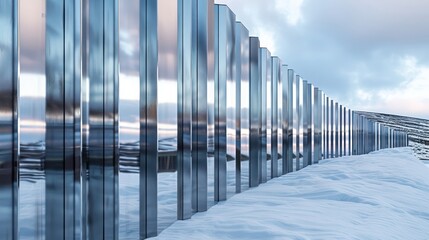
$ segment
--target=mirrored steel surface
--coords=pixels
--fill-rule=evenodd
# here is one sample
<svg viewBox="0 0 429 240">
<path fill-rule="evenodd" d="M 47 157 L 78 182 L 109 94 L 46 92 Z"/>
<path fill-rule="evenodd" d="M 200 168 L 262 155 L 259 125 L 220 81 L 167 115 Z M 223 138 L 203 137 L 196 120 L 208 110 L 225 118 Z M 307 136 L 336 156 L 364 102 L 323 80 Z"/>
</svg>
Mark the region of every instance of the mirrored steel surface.
<svg viewBox="0 0 429 240">
<path fill-rule="evenodd" d="M 282 82 L 282 107 L 283 105 L 282 114 L 283 121 L 282 128 L 283 138 L 282 143 L 283 147 L 282 152 L 282 174 L 286 174 L 293 171 L 293 109 L 293 98 L 292 94 L 293 90 L 293 83 L 294 73 L 292 69 L 288 69 L 288 65 L 282 65 L 282 72 L 281 76 Z"/>
<path fill-rule="evenodd" d="M 304 132 L 303 122 L 304 106 L 304 83 L 302 79 L 298 74 L 296 77 L 296 96 L 295 94 L 296 100 L 296 111 L 297 115 L 296 122 L 296 153 L 295 151 L 296 159 L 296 169 L 297 171 L 301 169 L 302 165 L 302 161 L 301 160 L 303 157 L 304 140 L 303 136 Z"/>
<path fill-rule="evenodd" d="M 278 88 L 282 86 L 278 84 L 281 83 L 281 60 L 277 57 L 271 57 L 271 77 L 272 75 L 271 84 L 271 98 L 270 100 L 271 104 L 267 104 L 271 107 L 269 114 L 271 114 L 271 124 L 270 122 L 271 130 L 271 178 L 278 177 L 279 173 L 278 167 L 279 151 L 281 152 L 281 148 L 278 148 L 279 144 L 278 142 L 279 136 L 279 101 L 278 92 L 279 94 Z"/>
<path fill-rule="evenodd" d="M 158 159 L 158 138 L 157 134 L 158 124 L 157 95 L 158 85 L 158 25 L 157 14 L 158 0 L 146 0 L 140 2 L 139 10 L 140 10 L 139 24 L 140 38 L 140 65 L 139 67 L 140 87 L 140 151 L 139 155 L 140 169 L 140 194 L 139 198 L 140 208 L 140 215 L 139 219 L 140 223 L 140 238 L 152 237 L 157 235 L 157 181 Z"/>
<path fill-rule="evenodd" d="M 68 238 L 81 239 L 81 234 L 80 224 L 81 214 L 80 201 L 81 197 L 80 190 L 80 101 L 80 2 L 46 0 L 46 7 L 46 157 L 45 162 L 46 184 L 46 239 L 53 239 Z M 62 206 L 55 208 L 51 206 Z"/>
<path fill-rule="evenodd" d="M 192 5 L 192 59 L 191 63 L 192 65 L 192 196 L 193 210 L 199 212 L 207 210 L 207 151 L 207 124 L 208 120 L 207 109 L 207 102 L 208 91 L 213 91 L 213 89 L 208 89 L 209 65 L 212 64 L 210 52 L 213 48 L 212 43 L 209 38 L 213 36 L 214 12 L 214 5 L 213 0 L 193 0 Z"/>
<path fill-rule="evenodd" d="M 311 112 L 309 106 L 310 106 L 309 101 L 309 92 L 308 90 L 310 87 L 307 81 L 303 81 L 303 108 L 302 112 L 303 124 L 302 132 L 303 130 L 303 141 L 303 167 L 305 167 L 309 165 L 310 157 L 310 147 L 309 140 L 311 141 L 309 130 L 310 121 L 309 117 Z"/>
<path fill-rule="evenodd" d="M 215 201 L 219 201 L 226 200 L 227 194 L 227 155 L 235 160 L 235 79 L 235 51 L 235 16 L 229 8 L 225 5 L 215 5 L 215 157 Z"/>
<path fill-rule="evenodd" d="M 250 124 L 249 154 L 249 174 L 250 178 L 249 183 L 249 187 L 255 187 L 259 185 L 261 178 L 260 171 L 261 167 L 260 162 L 260 151 L 261 153 L 260 144 L 260 136 L 262 124 L 262 116 L 260 115 L 261 101 L 261 89 L 260 70 L 259 66 L 260 58 L 259 56 L 260 46 L 259 38 L 255 37 L 249 37 L 249 64 L 250 68 L 249 83 L 249 90 L 250 104 L 249 108 Z"/>
<path fill-rule="evenodd" d="M 314 110 L 313 114 L 314 128 L 314 163 L 318 163 L 322 158 L 322 104 L 321 106 L 322 98 L 322 92 L 316 87 L 315 86 L 313 95 L 314 99 Z"/>
<path fill-rule="evenodd" d="M 88 61 L 89 87 L 89 128 L 88 165 L 88 239 L 118 239 L 118 233 L 118 92 L 118 2 L 114 0 L 106 0 L 104 1 L 89 1 L 89 57 Z"/>
<path fill-rule="evenodd" d="M 18 157 L 18 110 L 19 82 L 18 71 L 19 67 L 18 48 L 18 1 L 3 1 L 0 5 L 0 22 L 2 33 L 0 36 L 0 100 L 0 194 L 0 231 L 4 240 L 13 239 L 18 239 L 18 166 L 19 162 Z"/>
<path fill-rule="evenodd" d="M 260 48 L 259 54 L 260 58 L 259 66 L 260 72 L 260 99 L 261 103 L 260 112 L 261 118 L 260 141 L 260 177 L 260 183 L 263 183 L 267 181 L 267 170 L 268 172 L 267 163 L 267 151 L 268 145 L 267 134 L 268 124 L 267 126 L 268 118 L 268 108 L 267 110 L 268 102 L 268 83 L 271 82 L 271 54 L 267 48 Z"/>
<path fill-rule="evenodd" d="M 167 100 L 169 94 L 165 91 L 163 95 L 165 99 L 165 122 L 171 122 L 174 116 L 166 117 L 168 109 L 168 101 L 172 105 L 176 105 L 177 109 L 177 188 L 177 219 L 182 220 L 189 219 L 192 215 L 192 195 L 191 164 L 192 158 L 191 154 L 192 140 L 191 136 L 192 124 L 192 78 L 193 70 L 192 66 L 193 42 L 193 7 L 194 2 L 191 0 L 179 0 L 177 7 L 178 26 L 177 33 L 177 71 L 178 75 L 177 84 L 177 102 L 173 99 Z M 169 42 L 169 37 L 168 33 L 171 32 L 171 26 L 166 23 L 165 30 L 165 37 L 164 41 Z M 170 6 L 167 1 L 158 9 L 168 10 Z M 174 81 L 173 72 L 170 79 L 170 86 Z M 160 66 L 169 67 L 169 66 L 160 62 Z M 173 130 L 170 136 L 174 136 Z"/>
<path fill-rule="evenodd" d="M 242 187 L 246 189 L 249 185 L 249 178 L 248 167 L 241 167 L 249 164 L 249 126 L 250 128 L 249 106 L 249 32 L 245 26 L 240 22 L 235 23 L 235 35 L 236 39 L 235 48 L 236 86 L 236 150 L 236 165 L 235 163 L 236 171 L 236 192 L 238 193 L 242 191 Z"/>
</svg>

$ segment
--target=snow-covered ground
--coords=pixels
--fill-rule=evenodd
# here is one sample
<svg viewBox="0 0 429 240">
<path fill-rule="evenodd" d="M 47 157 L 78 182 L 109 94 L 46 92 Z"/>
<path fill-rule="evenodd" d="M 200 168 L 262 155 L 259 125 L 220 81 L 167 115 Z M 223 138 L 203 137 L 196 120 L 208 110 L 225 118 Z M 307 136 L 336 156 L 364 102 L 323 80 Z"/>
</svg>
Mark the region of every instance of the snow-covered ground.
<svg viewBox="0 0 429 240">
<path fill-rule="evenodd" d="M 324 160 L 317 164 L 270 181 L 256 188 L 248 190 L 214 206 L 206 212 L 196 214 L 188 221 L 178 221 L 160 233 L 157 239 L 429 239 L 429 168 L 424 167 L 424 163 L 416 158 L 411 148 L 383 150 L 367 155 Z"/>
</svg>

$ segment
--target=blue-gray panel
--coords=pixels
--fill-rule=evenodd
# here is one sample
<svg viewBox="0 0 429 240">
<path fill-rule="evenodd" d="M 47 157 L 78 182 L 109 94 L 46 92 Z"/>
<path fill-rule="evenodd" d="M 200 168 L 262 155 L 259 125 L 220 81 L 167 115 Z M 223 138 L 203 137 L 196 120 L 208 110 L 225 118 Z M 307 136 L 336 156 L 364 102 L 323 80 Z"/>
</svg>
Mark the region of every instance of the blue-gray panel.
<svg viewBox="0 0 429 240">
<path fill-rule="evenodd" d="M 0 114 L 0 196 L 0 231 L 4 240 L 13 239 L 18 239 L 18 162 L 18 88 L 19 84 L 18 79 L 18 66 L 19 62 L 18 55 L 18 1 L 2 1 L 0 8 L 0 22 L 2 30 L 0 37 L 0 76 Z"/>
<path fill-rule="evenodd" d="M 310 122 L 309 115 L 310 111 L 309 106 L 309 97 L 308 92 L 309 86 L 308 82 L 304 80 L 303 83 L 303 103 L 302 114 L 303 124 L 302 128 L 303 134 L 303 140 L 302 138 L 303 144 L 303 159 L 302 166 L 305 167 L 309 165 L 310 155 L 309 157 L 310 151 L 310 147 L 309 142 L 310 136 L 308 131 L 309 129 Z"/>
<path fill-rule="evenodd" d="M 260 145 L 261 117 L 260 113 L 261 103 L 260 99 L 261 97 L 260 76 L 259 61 L 260 63 L 259 51 L 260 43 L 258 37 L 249 37 L 249 74 L 249 95 L 250 99 L 249 104 L 249 109 L 250 123 L 249 130 L 250 134 L 249 143 L 249 187 L 256 187 L 259 185 L 261 177 L 260 176 Z"/>
<path fill-rule="evenodd" d="M 301 169 L 302 163 L 301 159 L 303 158 L 304 136 L 303 120 L 304 108 L 303 103 L 304 105 L 303 99 L 304 101 L 304 86 L 302 78 L 298 75 L 296 77 L 296 111 L 297 115 L 296 120 L 296 153 L 295 151 L 296 159 L 296 169 L 297 171 Z"/>
<path fill-rule="evenodd" d="M 215 5 L 215 190 L 214 195 L 216 201 L 226 200 L 227 196 L 227 153 L 235 160 L 235 80 L 234 75 L 235 67 L 233 66 L 235 63 L 235 16 L 229 8 L 225 5 Z"/>
<path fill-rule="evenodd" d="M 88 61 L 89 91 L 89 125 L 88 168 L 88 239 L 118 239 L 118 233 L 118 112 L 118 26 L 118 2 L 114 0 L 106 0 L 104 1 L 89 1 L 89 57 Z"/>
<path fill-rule="evenodd" d="M 279 150 L 282 150 L 278 148 L 279 142 L 278 143 L 279 135 L 279 103 L 278 92 L 279 94 L 278 88 L 282 86 L 278 84 L 281 83 L 281 63 L 279 57 L 271 57 L 271 86 L 267 86 L 271 88 L 271 98 L 270 100 L 271 104 L 268 104 L 271 110 L 268 114 L 272 115 L 271 116 L 271 124 L 270 122 L 271 130 L 271 150 L 270 148 L 271 156 L 271 178 L 277 177 L 279 176 L 278 165 L 278 161 L 279 157 L 278 156 Z"/>
<path fill-rule="evenodd" d="M 208 131 L 207 127 L 208 119 L 208 114 L 207 110 L 208 104 L 208 91 L 213 91 L 213 89 L 208 89 L 209 70 L 209 65 L 213 64 L 210 53 L 213 48 L 210 37 L 213 37 L 214 11 L 214 5 L 213 0 L 193 0 L 192 3 L 192 50 L 192 140 L 192 202 L 193 210 L 199 212 L 207 210 L 207 173 Z"/>
<path fill-rule="evenodd" d="M 261 119 L 260 142 L 260 173 L 261 178 L 260 179 L 260 183 L 263 183 L 267 181 L 267 170 L 268 172 L 267 163 L 267 149 L 268 145 L 267 134 L 267 126 L 268 118 L 267 111 L 268 113 L 267 104 L 268 104 L 267 99 L 268 83 L 271 82 L 271 54 L 267 48 L 260 48 L 259 54 L 260 56 L 259 68 L 260 70 L 260 88 L 261 94 L 260 98 L 261 104 L 260 111 Z"/>
<path fill-rule="evenodd" d="M 173 128 L 177 131 L 177 165 L 177 219 L 182 220 L 189 219 L 192 215 L 192 200 L 191 163 L 191 151 L 192 143 L 191 141 L 192 117 L 192 55 L 194 50 L 192 45 L 193 41 L 193 8 L 194 4 L 193 0 L 179 0 L 177 7 L 178 26 L 177 33 L 177 50 L 178 54 L 177 59 L 177 70 L 178 74 L 177 85 L 177 103 L 174 99 L 167 100 L 169 94 L 165 92 L 162 96 L 165 98 L 165 102 L 169 102 L 177 107 L 177 128 Z M 170 3 L 166 2 L 158 10 L 168 11 Z M 168 31 L 167 29 L 171 30 L 172 26 L 166 23 L 164 30 Z M 170 81 L 169 85 L 173 85 L 174 76 L 165 81 Z M 169 41 L 167 32 L 164 33 L 166 38 L 159 41 Z M 164 119 L 159 119 L 160 123 L 162 121 L 168 122 L 169 117 Z M 160 64 L 160 66 L 166 67 L 169 65 Z M 169 112 L 165 112 L 166 117 Z M 172 131 L 171 136 L 175 135 Z"/>
<path fill-rule="evenodd" d="M 236 59 L 236 81 L 237 85 L 236 92 L 236 119 L 237 123 L 236 136 L 236 145 L 237 149 L 236 154 L 236 192 L 238 193 L 242 191 L 242 184 L 246 189 L 249 184 L 248 173 L 248 167 L 242 167 L 242 165 L 246 164 L 246 159 L 248 165 L 249 151 L 249 96 L 249 32 L 245 26 L 240 22 L 236 22 L 236 32 L 235 36 L 236 38 L 235 51 Z"/>
<path fill-rule="evenodd" d="M 282 112 L 283 120 L 282 130 L 283 134 L 283 148 L 282 152 L 283 160 L 283 165 L 282 174 L 286 174 L 293 171 L 293 93 L 294 70 L 288 69 L 288 65 L 283 65 L 281 79 L 282 77 L 282 91 L 283 113 Z"/>
<path fill-rule="evenodd" d="M 157 235 L 157 181 L 158 159 L 158 137 L 157 133 L 158 127 L 157 94 L 158 86 L 158 25 L 157 14 L 158 0 L 140 0 L 139 26 L 140 38 L 140 65 L 139 69 L 140 81 L 140 152 L 139 160 L 140 164 L 140 209 L 140 215 L 139 219 L 140 223 L 140 238 L 152 237 Z"/>
<path fill-rule="evenodd" d="M 46 239 L 72 238 L 81 239 L 80 218 L 81 220 L 80 197 L 80 90 L 80 2 L 46 0 L 46 109 L 46 156 L 45 163 L 46 185 Z M 58 208 L 54 208 L 50 206 L 63 206 Z"/>
</svg>

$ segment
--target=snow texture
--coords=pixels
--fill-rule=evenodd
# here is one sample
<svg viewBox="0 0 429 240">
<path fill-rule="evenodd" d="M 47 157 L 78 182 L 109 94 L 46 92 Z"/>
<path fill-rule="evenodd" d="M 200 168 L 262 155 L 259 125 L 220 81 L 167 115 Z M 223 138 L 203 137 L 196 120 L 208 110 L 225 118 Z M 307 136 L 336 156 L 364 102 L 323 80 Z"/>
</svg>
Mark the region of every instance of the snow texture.
<svg viewBox="0 0 429 240">
<path fill-rule="evenodd" d="M 429 169 L 415 157 L 411 148 L 384 149 L 367 155 L 346 157 L 324 160 L 317 164 L 272 180 L 258 187 L 248 190 L 214 206 L 204 213 L 197 213 L 190 220 L 178 221 L 160 233 L 156 239 L 319 239 L 429 239 Z"/>
</svg>

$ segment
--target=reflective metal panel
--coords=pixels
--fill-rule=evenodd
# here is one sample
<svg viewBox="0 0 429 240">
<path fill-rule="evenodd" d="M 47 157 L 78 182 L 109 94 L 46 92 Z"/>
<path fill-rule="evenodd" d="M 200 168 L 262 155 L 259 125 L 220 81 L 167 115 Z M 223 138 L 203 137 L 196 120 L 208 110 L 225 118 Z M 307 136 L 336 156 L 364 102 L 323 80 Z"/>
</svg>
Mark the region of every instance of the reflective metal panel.
<svg viewBox="0 0 429 240">
<path fill-rule="evenodd" d="M 250 126 L 249 155 L 249 187 L 255 187 L 259 185 L 261 177 L 260 176 L 260 171 L 261 167 L 259 157 L 260 159 L 260 141 L 261 119 L 260 110 L 261 106 L 261 102 L 260 73 L 259 64 L 260 60 L 259 55 L 259 49 L 260 43 L 258 37 L 249 37 L 249 63 L 250 69 L 249 82 L 249 86 L 250 108 L 249 106 Z"/>
<path fill-rule="evenodd" d="M 321 106 L 322 98 L 322 93 L 317 87 L 315 88 L 314 89 L 314 112 L 313 116 L 314 126 L 314 163 L 318 163 L 322 158 L 322 104 Z"/>
<path fill-rule="evenodd" d="M 270 112 L 268 112 L 268 115 L 271 115 L 271 124 L 270 122 L 271 130 L 271 150 L 270 148 L 271 156 L 271 178 L 278 177 L 279 174 L 278 169 L 278 158 L 279 160 L 278 151 L 279 153 L 278 145 L 279 109 L 278 93 L 278 89 L 281 77 L 281 63 L 279 57 L 271 57 L 271 86 L 267 86 L 271 88 L 271 99 L 267 99 L 271 104 L 268 103 L 268 106 L 271 107 Z M 269 131 L 267 128 L 267 132 Z"/>
<path fill-rule="evenodd" d="M 324 99 L 325 105 L 324 109 L 325 115 L 325 154 L 324 158 L 327 159 L 331 157 L 330 154 L 330 120 L 329 122 L 330 117 L 329 102 L 329 98 L 325 95 Z"/>
<path fill-rule="evenodd" d="M 351 156 L 352 154 L 352 134 L 353 126 L 352 117 L 352 113 L 351 109 L 348 109 L 348 140 L 348 155 Z"/>
<path fill-rule="evenodd" d="M 76 1 L 76 5 L 71 1 L 61 1 L 47 0 L 46 5 L 46 112 L 46 157 L 45 162 L 46 184 L 46 239 L 81 238 L 80 221 L 81 216 L 80 201 L 80 104 L 80 16 L 80 3 Z M 51 206 L 62 206 L 57 208 Z"/>
<path fill-rule="evenodd" d="M 20 239 L 45 238 L 46 208 L 45 200 L 46 194 L 46 183 L 44 163 L 45 148 L 46 84 L 46 62 L 45 58 L 46 54 L 45 48 L 46 44 L 46 23 L 45 18 L 46 8 L 46 4 L 45 0 L 20 0 L 19 3 L 19 43 L 19 111 L 19 164 L 19 202 L 18 217 L 19 227 L 18 234 Z M 1 34 L 1 36 L 6 38 L 7 34 Z M 0 16 L 6 18 L 7 14 Z M 3 89 L 3 84 L 0 88 Z"/>
<path fill-rule="evenodd" d="M 241 192 L 242 188 L 247 188 L 249 185 L 249 170 L 248 166 L 249 154 L 249 110 L 249 55 L 249 32 L 245 26 L 241 22 L 237 22 L 235 26 L 236 28 L 236 35 L 235 33 L 236 41 L 235 47 L 236 73 L 237 93 L 236 97 L 237 101 L 236 115 L 237 127 L 237 138 L 236 145 L 237 143 L 236 162 L 236 191 L 237 193 Z M 244 167 L 246 163 L 248 167 Z"/>
<path fill-rule="evenodd" d="M 294 72 L 292 69 L 288 69 L 287 65 L 283 65 L 282 68 L 283 95 L 283 149 L 282 153 L 283 157 L 283 169 L 282 173 L 286 174 L 293 171 L 293 126 L 294 128 L 293 121 L 293 113 L 294 108 L 293 103 L 293 92 Z"/>
<path fill-rule="evenodd" d="M 302 163 L 301 159 L 303 158 L 304 138 L 303 134 L 304 132 L 303 123 L 304 105 L 303 107 L 304 101 L 303 103 L 304 97 L 304 86 L 302 78 L 298 75 L 296 77 L 296 108 L 297 112 L 296 127 L 296 154 L 295 152 L 296 158 L 296 169 L 297 171 L 301 169 L 302 165 Z"/>
<path fill-rule="evenodd" d="M 140 47 L 140 38 L 144 33 L 140 35 L 139 26 L 139 0 L 119 0 L 119 37 L 120 35 L 119 56 L 120 69 L 119 76 L 119 150 L 120 154 L 119 159 L 119 177 L 118 181 L 119 189 L 119 239 L 132 238 L 136 239 L 139 238 L 139 221 L 135 221 L 140 218 L 140 195 L 139 191 L 140 185 L 139 169 L 140 117 L 140 106 L 139 102 L 140 84 L 139 79 Z"/>
<path fill-rule="evenodd" d="M 191 92 L 191 46 L 192 8 L 191 1 L 158 0 L 157 18 L 158 24 L 158 80 L 157 85 L 158 97 L 157 102 L 158 144 L 158 198 L 165 201 L 158 201 L 158 231 L 161 231 L 172 224 L 177 219 L 185 219 L 190 218 L 192 212 L 191 207 L 191 104 L 192 97 Z M 165 184 L 168 180 L 172 184 Z"/>
<path fill-rule="evenodd" d="M 300 156 L 299 149 L 299 80 L 298 75 L 294 75 L 292 78 L 292 98 L 293 108 L 292 113 L 293 121 L 292 119 L 293 127 L 293 159 L 294 165 L 293 163 L 294 170 L 298 170 L 300 169 L 295 167 L 299 164 L 299 154 Z"/>
<path fill-rule="evenodd" d="M 158 96 L 157 92 L 158 88 L 158 41 L 157 0 L 147 0 L 145 1 L 140 1 L 140 16 L 139 20 L 140 32 L 140 110 L 140 195 L 139 199 L 140 201 L 140 238 L 152 237 L 157 235 L 157 181 L 158 159 L 158 135 L 157 137 L 158 123 L 157 100 Z"/>
<path fill-rule="evenodd" d="M 334 145 L 335 149 L 335 157 L 339 157 L 339 147 L 340 149 L 339 140 L 340 136 L 339 127 L 340 124 L 339 119 L 339 106 L 338 102 L 335 102 L 334 117 L 334 121 L 335 127 L 334 131 L 335 137 L 334 139 L 335 143 Z"/>
<path fill-rule="evenodd" d="M 261 99 L 260 97 L 261 104 L 260 113 L 261 117 L 260 144 L 260 175 L 261 177 L 260 182 L 262 183 L 267 181 L 267 170 L 268 172 L 267 163 L 267 154 L 268 156 L 267 148 L 271 149 L 268 140 L 267 133 L 268 125 L 267 123 L 271 121 L 268 118 L 268 108 L 267 110 L 268 102 L 268 83 L 271 82 L 271 54 L 268 49 L 264 48 L 260 48 L 260 83 Z"/>
<path fill-rule="evenodd" d="M 225 5 L 215 5 L 215 194 L 215 201 L 219 201 L 226 200 L 227 196 L 227 155 L 231 158 L 235 160 L 235 80 L 234 74 L 235 68 L 232 64 L 235 64 L 235 16 L 229 8 Z"/>
<path fill-rule="evenodd" d="M 334 158 L 335 154 L 335 108 L 334 101 L 332 100 L 330 100 L 329 105 L 330 117 L 329 122 L 330 120 L 330 149 L 329 154 L 330 152 L 330 158 Z"/>
<path fill-rule="evenodd" d="M 207 211 L 207 125 L 208 117 L 207 112 L 208 74 L 208 67 L 210 63 L 209 58 L 211 57 L 209 53 L 213 47 L 210 40 L 211 35 L 210 31 L 213 31 L 213 0 L 206 0 L 202 1 L 193 0 L 192 3 L 192 46 L 192 127 L 192 198 L 193 209 L 198 212 Z"/>
<path fill-rule="evenodd" d="M 277 102 L 278 106 L 277 111 L 277 136 L 278 134 L 277 141 L 277 153 L 278 159 L 282 159 L 279 162 L 277 159 L 278 165 L 277 174 L 278 176 L 282 175 L 283 170 L 283 165 L 284 161 L 282 160 L 287 156 L 283 155 L 283 100 L 283 81 L 282 74 L 288 75 L 286 74 L 288 73 L 283 73 L 282 64 L 281 66 L 281 61 L 279 58 L 279 64 L 277 72 L 278 72 L 277 85 Z"/>
<path fill-rule="evenodd" d="M 307 82 L 308 81 L 303 81 L 303 108 L 302 112 L 303 124 L 302 132 L 303 130 L 303 140 L 302 138 L 303 144 L 303 167 L 305 167 L 309 165 L 310 155 L 309 157 L 310 151 L 310 147 L 309 143 L 310 135 L 308 130 L 309 130 L 310 121 L 309 116 L 310 111 L 309 106 L 309 101 L 308 90 L 310 86 Z"/>
<path fill-rule="evenodd" d="M 174 38 L 171 38 L 171 34 L 174 33 L 174 20 L 167 21 L 168 17 L 166 13 L 171 7 L 171 1 L 164 2 L 159 7 L 159 13 L 158 17 L 160 26 L 159 34 L 159 47 L 161 51 L 165 48 L 160 44 L 168 44 L 173 47 L 169 53 L 164 53 L 173 56 L 170 64 L 164 64 L 160 54 L 159 67 L 165 70 L 165 77 L 161 77 L 161 70 L 159 77 L 160 78 L 159 85 L 164 79 L 168 84 L 163 92 L 159 94 L 158 98 L 159 108 L 159 122 L 165 123 L 170 131 L 162 137 L 161 125 L 158 133 L 160 143 L 165 135 L 165 140 L 172 138 L 177 137 L 177 147 L 173 149 L 177 151 L 177 219 L 182 220 L 191 218 L 192 212 L 191 152 L 192 106 L 192 53 L 193 33 L 192 29 L 193 23 L 193 0 L 179 0 L 177 3 L 177 19 L 178 23 L 177 36 L 177 48 L 174 47 Z M 175 50 L 177 50 L 177 71 L 178 77 L 175 92 L 172 92 L 174 98 L 168 99 L 171 94 L 166 91 L 174 86 L 175 78 L 175 73 L 173 69 L 175 56 L 173 55 Z M 168 116 L 170 111 L 174 112 L 174 116 Z M 167 77 L 170 68 L 172 71 L 170 77 Z M 165 103 L 165 107 L 160 105 Z M 164 16 L 163 20 L 159 20 Z"/>
<path fill-rule="evenodd" d="M 18 1 L 3 1 L 0 6 L 0 22 L 2 30 L 0 37 L 0 101 L 0 197 L 0 231 L 4 240 L 13 239 L 18 239 L 18 137 L 18 86 L 19 88 L 18 67 L 19 62 L 18 55 Z"/>
<path fill-rule="evenodd" d="M 343 106 L 341 105 L 339 105 L 339 142 L 337 144 L 339 147 L 339 151 L 338 149 L 339 155 L 339 157 L 342 157 L 343 155 Z"/>
<path fill-rule="evenodd" d="M 89 58 L 88 62 L 89 84 L 89 135 L 88 158 L 88 234 L 89 239 L 118 239 L 118 233 L 118 154 L 118 50 L 118 2 L 114 0 L 106 0 L 104 1 L 89 1 Z"/>
</svg>

